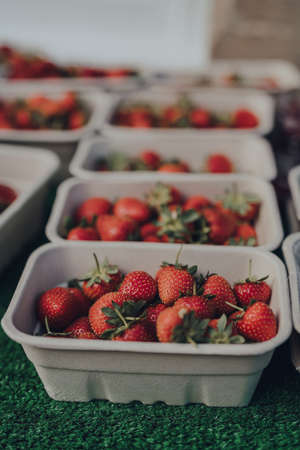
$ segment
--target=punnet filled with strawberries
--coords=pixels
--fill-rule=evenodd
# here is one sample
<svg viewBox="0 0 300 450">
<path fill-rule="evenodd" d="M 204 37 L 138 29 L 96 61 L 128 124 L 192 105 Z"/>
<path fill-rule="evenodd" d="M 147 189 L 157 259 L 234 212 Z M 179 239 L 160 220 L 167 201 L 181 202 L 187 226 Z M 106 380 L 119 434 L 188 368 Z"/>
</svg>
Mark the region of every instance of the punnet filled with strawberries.
<svg viewBox="0 0 300 450">
<path fill-rule="evenodd" d="M 73 130 L 83 127 L 88 122 L 91 112 L 87 104 L 81 99 L 79 95 L 73 92 L 67 92 L 55 97 L 46 96 L 41 94 L 24 96 L 13 98 L 0 98 L 0 130 Z"/>
<path fill-rule="evenodd" d="M 271 339 L 277 335 L 277 320 L 275 314 L 269 305 L 273 291 L 268 281 L 268 275 L 258 277 L 251 274 L 251 259 L 249 263 L 249 271 L 244 280 L 238 280 L 232 285 L 220 273 L 209 273 L 199 274 L 196 266 L 189 266 L 179 261 L 180 249 L 174 262 L 162 262 L 158 268 L 154 278 L 147 272 L 139 269 L 125 273 L 105 258 L 100 262 L 94 253 L 94 265 L 88 273 L 66 282 L 64 286 L 56 286 L 43 292 L 36 300 L 37 316 L 40 322 L 39 334 L 43 336 L 79 339 L 99 339 L 121 341 L 162 342 L 167 343 L 171 342 L 197 344 L 205 343 L 224 344 L 241 344 L 249 342 L 263 342 Z"/>
<path fill-rule="evenodd" d="M 118 199 L 113 201 L 105 197 L 91 197 L 78 203 L 71 216 L 65 216 L 62 234 L 68 240 L 101 241 L 132 241 L 178 243 L 229 245 L 243 245 L 254 246 L 259 244 L 255 227 L 255 223 L 260 213 L 261 201 L 257 195 L 250 192 L 239 191 L 234 183 L 229 190 L 213 200 L 197 192 L 193 195 L 186 196 L 174 185 L 163 183 L 157 183 L 146 194 L 144 199 L 131 196 L 122 196 Z"/>
</svg>

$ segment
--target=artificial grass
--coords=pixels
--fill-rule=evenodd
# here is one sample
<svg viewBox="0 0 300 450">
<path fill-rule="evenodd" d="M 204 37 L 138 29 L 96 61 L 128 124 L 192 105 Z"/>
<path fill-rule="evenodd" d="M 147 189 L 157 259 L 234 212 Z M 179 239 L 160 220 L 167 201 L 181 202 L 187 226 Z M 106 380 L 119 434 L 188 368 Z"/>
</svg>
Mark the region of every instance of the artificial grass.
<svg viewBox="0 0 300 450">
<path fill-rule="evenodd" d="M 0 364 L 1 373 L 0 384 L 0 448 L 13 450 L 20 449 L 144 449 L 255 449 L 296 448 L 300 447 L 300 376 L 291 365 L 288 344 L 277 350 L 270 365 L 265 371 L 250 405 L 245 408 L 209 408 L 204 405 L 168 406 L 160 402 L 147 407 L 136 401 L 125 405 L 96 400 L 86 403 L 57 402 L 48 397 L 33 366 L 27 359 L 21 346 L 9 340 L 1 329 L 0 334 L 1 359 Z M 11 298 L 28 255 L 34 248 L 30 245 L 18 259 L 18 263 L 12 266 L 0 277 L 0 316 L 2 317 Z"/>
</svg>

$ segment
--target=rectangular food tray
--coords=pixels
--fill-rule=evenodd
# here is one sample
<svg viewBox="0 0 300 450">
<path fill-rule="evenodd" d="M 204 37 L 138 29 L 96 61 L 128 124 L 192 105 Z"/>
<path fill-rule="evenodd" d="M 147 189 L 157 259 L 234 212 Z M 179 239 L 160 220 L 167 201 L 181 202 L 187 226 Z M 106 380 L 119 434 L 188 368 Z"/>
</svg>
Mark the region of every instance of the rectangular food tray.
<svg viewBox="0 0 300 450">
<path fill-rule="evenodd" d="M 22 345 L 27 356 L 34 365 L 49 396 L 57 400 L 74 401 L 87 401 L 93 399 L 105 399 L 115 402 L 126 403 L 136 399 L 148 405 L 160 400 L 173 405 L 202 402 L 210 406 L 246 406 L 251 399 L 263 370 L 268 364 L 275 349 L 289 337 L 291 330 L 289 299 L 286 273 L 283 263 L 274 255 L 257 249 L 245 248 L 225 248 L 184 246 L 180 260 L 191 265 L 196 264 L 201 273 L 209 271 L 220 273 L 232 283 L 246 276 L 250 258 L 257 274 L 269 274 L 272 287 L 271 307 L 278 318 L 279 328 L 276 337 L 263 343 L 235 344 L 200 344 L 195 346 L 188 344 L 127 342 L 49 338 L 32 335 L 37 325 L 36 312 L 36 301 L 42 292 L 88 271 L 93 263 L 92 252 L 100 259 L 107 256 L 110 262 L 119 265 L 121 271 L 144 270 L 154 276 L 162 260 L 174 261 L 179 248 L 179 244 L 149 244 L 146 248 L 143 244 L 119 243 L 103 243 L 83 245 L 72 243 L 68 244 L 48 244 L 35 251 L 29 259 L 12 300 L 2 322 L 2 326 L 9 337 Z"/>
<path fill-rule="evenodd" d="M 184 179 L 199 174 L 201 169 L 203 174 L 206 158 L 215 153 L 221 153 L 229 157 L 233 164 L 235 173 L 248 173 L 270 181 L 276 177 L 277 170 L 272 150 L 269 143 L 261 137 L 252 135 L 234 135 L 219 137 L 217 133 L 213 136 L 187 136 L 183 137 L 165 136 L 146 136 L 134 135 L 119 137 L 111 136 L 107 139 L 100 137 L 86 137 L 81 140 L 69 168 L 72 175 L 84 179 L 115 179 L 121 176 L 131 177 L 132 174 L 141 176 L 144 180 L 152 178 L 155 172 L 151 171 L 96 171 L 97 164 L 101 158 L 106 158 L 111 152 L 119 152 L 131 157 L 137 157 L 141 151 L 148 149 L 158 152 L 162 158 L 168 160 L 177 159 L 186 161 L 194 172 L 178 174 Z"/>
<path fill-rule="evenodd" d="M 259 246 L 266 250 L 275 250 L 280 244 L 283 237 L 283 232 L 280 215 L 274 190 L 271 184 L 265 181 L 249 175 L 198 175 L 188 180 L 176 175 L 169 175 L 167 178 L 153 172 L 152 180 L 144 180 L 139 176 L 132 174 L 129 179 L 80 180 L 75 178 L 67 180 L 60 185 L 46 229 L 46 235 L 51 242 L 66 242 L 62 235 L 64 218 L 72 215 L 77 207 L 86 199 L 97 196 L 105 197 L 113 201 L 122 196 L 137 197 L 143 199 L 146 193 L 159 181 L 173 185 L 186 196 L 190 196 L 199 194 L 215 200 L 235 184 L 240 192 L 249 192 L 255 194 L 261 199 L 262 203 L 258 219 L 255 226 L 258 237 Z M 135 242 L 131 242 L 132 247 Z"/>
</svg>

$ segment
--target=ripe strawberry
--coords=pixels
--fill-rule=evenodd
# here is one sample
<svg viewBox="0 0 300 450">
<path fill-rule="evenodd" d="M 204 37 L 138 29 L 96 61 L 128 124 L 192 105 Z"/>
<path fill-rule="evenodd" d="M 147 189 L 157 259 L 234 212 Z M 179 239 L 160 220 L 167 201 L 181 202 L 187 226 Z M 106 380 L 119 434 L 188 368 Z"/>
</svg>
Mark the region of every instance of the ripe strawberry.
<svg viewBox="0 0 300 450">
<path fill-rule="evenodd" d="M 258 214 L 261 202 L 257 196 L 252 194 L 238 192 L 235 185 L 231 191 L 227 191 L 226 195 L 223 198 L 221 203 L 222 203 L 223 208 L 230 210 L 235 213 L 236 217 L 240 220 L 247 221 L 251 221 L 255 220 Z"/>
<path fill-rule="evenodd" d="M 69 117 L 68 124 L 69 129 L 76 129 L 80 128 L 84 126 L 86 122 L 86 117 L 82 110 L 75 110 L 73 111 L 72 111 Z"/>
<path fill-rule="evenodd" d="M 17 127 L 17 128 L 26 129 L 31 128 L 33 127 L 31 119 L 31 115 L 29 111 L 24 108 L 20 109 L 18 109 L 15 114 L 15 123 Z"/>
<path fill-rule="evenodd" d="M 235 284 L 233 290 L 235 294 L 239 304 L 243 307 L 248 307 L 252 300 L 269 303 L 271 297 L 272 291 L 269 285 L 264 281 L 269 277 L 267 276 L 259 279 L 251 275 L 251 260 L 249 263 L 249 276 L 244 280 Z"/>
<path fill-rule="evenodd" d="M 142 109 L 136 109 L 131 111 L 128 115 L 128 124 L 130 127 L 143 128 L 151 128 L 153 124 L 153 120 L 150 113 L 147 109 L 145 110 L 141 108 Z"/>
<path fill-rule="evenodd" d="M 148 236 L 152 236 L 157 234 L 158 228 L 154 223 L 150 222 L 148 223 L 146 223 L 140 227 L 140 235 L 143 240 Z"/>
<path fill-rule="evenodd" d="M 104 258 L 103 263 L 99 265 L 99 261 L 94 253 L 94 257 L 96 264 L 96 268 L 91 271 L 84 276 L 80 279 L 83 283 L 82 288 L 85 295 L 90 301 L 94 301 L 106 293 L 116 290 L 118 285 L 121 281 L 122 276 L 118 266 L 114 265 L 110 265 L 107 259 L 108 258 Z"/>
<path fill-rule="evenodd" d="M 217 344 L 241 344 L 245 342 L 245 340 L 243 336 L 238 335 L 236 324 L 229 318 L 228 319 L 224 313 L 219 319 L 214 319 L 210 320 L 208 324 L 207 337 L 207 342 Z"/>
<path fill-rule="evenodd" d="M 1 184 L 0 185 L 0 213 L 10 205 L 17 197 L 17 195 L 15 191 L 11 188 L 5 185 Z"/>
<path fill-rule="evenodd" d="M 62 330 L 81 314 L 81 310 L 77 301 L 67 288 L 57 287 L 48 290 L 42 294 L 38 301 L 37 308 L 39 320 L 44 324 L 46 317 L 50 329 L 54 331 L 60 331 Z"/>
<path fill-rule="evenodd" d="M 189 115 L 189 119 L 192 125 L 193 126 L 197 128 L 206 128 L 210 126 L 211 124 L 211 114 L 206 110 L 200 108 L 196 108 L 191 111 Z"/>
<path fill-rule="evenodd" d="M 204 196 L 196 195 L 188 198 L 186 202 L 184 203 L 183 208 L 184 210 L 195 209 L 195 210 L 200 212 L 206 207 L 212 206 L 212 202 L 205 197 Z"/>
<path fill-rule="evenodd" d="M 202 295 L 209 296 L 215 296 L 211 301 L 215 303 L 216 313 L 220 315 L 224 313 L 229 314 L 235 310 L 226 303 L 228 302 L 236 306 L 236 301 L 235 296 L 231 287 L 228 281 L 223 277 L 219 275 L 214 274 L 208 276 L 204 281 L 202 285 L 203 291 Z"/>
<path fill-rule="evenodd" d="M 150 305 L 146 310 L 146 316 L 144 322 L 143 322 L 146 326 L 152 335 L 156 338 L 156 324 L 158 316 L 162 310 L 163 311 L 166 307 L 166 305 L 165 305 L 161 303 L 154 305 Z"/>
<path fill-rule="evenodd" d="M 165 205 L 169 205 L 174 203 L 179 204 L 181 203 L 182 197 L 179 191 L 175 187 L 161 183 L 157 183 L 153 189 L 149 193 L 147 196 L 147 203 L 152 207 L 159 210 L 161 206 Z"/>
<path fill-rule="evenodd" d="M 77 209 L 75 213 L 75 218 L 79 224 L 84 218 L 88 224 L 92 224 L 95 219 L 94 218 L 99 216 L 105 214 L 109 213 L 112 207 L 112 203 L 108 199 L 100 197 L 92 197 L 83 202 Z"/>
<path fill-rule="evenodd" d="M 253 240 L 253 245 L 257 245 L 257 234 L 255 228 L 248 223 L 243 223 L 239 225 L 238 226 L 236 230 L 235 236 L 240 238 L 247 242 L 251 239 L 252 242 Z"/>
<path fill-rule="evenodd" d="M 88 297 L 84 295 L 80 288 L 74 287 L 69 287 L 68 289 L 72 296 L 76 301 L 79 306 L 82 315 L 84 316 L 88 314 L 89 309 L 91 305 L 91 301 Z M 69 283 L 69 285 L 71 284 L 73 283 Z"/>
<path fill-rule="evenodd" d="M 230 159 L 226 156 L 222 154 L 213 154 L 208 157 L 208 158 L 206 162 L 206 170 L 211 173 L 229 173 L 233 172 L 233 165 Z"/>
<path fill-rule="evenodd" d="M 143 240 L 143 242 L 154 242 L 158 243 L 162 242 L 162 238 L 161 240 L 158 236 L 154 235 L 150 235 L 146 236 Z"/>
<path fill-rule="evenodd" d="M 139 158 L 150 170 L 155 170 L 159 167 L 161 160 L 160 156 L 154 151 L 152 150 L 145 150 L 140 153 Z"/>
<path fill-rule="evenodd" d="M 235 229 L 235 224 L 230 217 L 222 213 L 219 209 L 215 208 L 208 208 L 203 208 L 202 213 L 205 221 L 202 225 L 202 229 L 200 229 L 200 236 L 203 242 L 208 239 L 216 244 L 222 244 L 234 233 Z"/>
<path fill-rule="evenodd" d="M 61 100 L 59 100 L 59 103 L 61 110 L 68 112 L 70 112 L 75 109 L 77 105 L 76 94 L 73 92 L 66 92 Z"/>
<path fill-rule="evenodd" d="M 159 314 L 157 320 L 156 329 L 157 337 L 160 342 L 169 342 L 190 343 L 195 344 L 199 342 L 204 342 L 204 335 L 206 331 L 209 320 L 205 319 L 202 320 L 197 318 L 194 311 L 187 311 L 185 308 L 177 309 L 173 307 L 168 307 Z"/>
<path fill-rule="evenodd" d="M 192 296 L 179 298 L 174 304 L 174 308 L 179 310 L 183 308 L 187 309 L 189 311 L 194 311 L 196 316 L 201 319 L 212 318 L 215 312 L 215 304 L 213 299 L 209 299 L 202 296 L 194 295 Z"/>
<path fill-rule="evenodd" d="M 118 217 L 128 217 L 134 220 L 139 223 L 146 222 L 150 217 L 150 210 L 148 206 L 144 202 L 137 198 L 127 197 L 123 197 L 117 201 L 114 206 L 113 211 L 114 215 Z"/>
<path fill-rule="evenodd" d="M 102 339 L 111 339 L 121 334 L 136 323 L 144 318 L 143 310 L 146 302 L 142 301 L 132 301 L 127 295 L 120 292 L 111 292 L 104 295 L 93 304 L 89 311 L 89 322 L 94 333 Z"/>
<path fill-rule="evenodd" d="M 124 241 L 129 239 L 131 234 L 135 231 L 136 227 L 136 223 L 132 219 L 123 217 L 121 218 L 113 215 L 105 214 L 100 216 L 99 216 L 96 222 L 96 228 L 100 236 L 101 240 L 106 241 Z"/>
<path fill-rule="evenodd" d="M 277 332 L 277 323 L 276 318 L 272 310 L 266 303 L 260 302 L 256 302 L 247 309 L 244 313 L 241 319 L 236 322 L 238 331 L 242 335 L 247 339 L 257 342 L 261 342 L 266 341 L 276 336 Z"/>
<path fill-rule="evenodd" d="M 90 326 L 88 317 L 86 316 L 81 316 L 69 325 L 64 331 L 64 333 L 68 333 L 68 337 L 80 339 L 97 339 L 97 337 L 93 332 Z"/>
<path fill-rule="evenodd" d="M 141 323 L 136 323 L 129 328 L 127 329 L 123 332 L 115 337 L 113 337 L 113 340 L 120 341 L 132 341 L 147 342 L 151 342 L 155 340 L 153 336 L 149 331 L 145 325 Z"/>
<path fill-rule="evenodd" d="M 79 241 L 77 240 L 90 241 L 95 241 L 99 240 L 99 236 L 97 232 L 94 228 L 90 227 L 86 227 L 78 226 L 79 227 L 72 228 L 69 232 L 67 236 L 67 240 L 74 240 Z"/>
<path fill-rule="evenodd" d="M 160 166 L 158 170 L 160 172 L 177 173 L 185 173 L 190 172 L 189 166 L 185 163 L 177 162 L 179 163 L 165 163 Z"/>
<path fill-rule="evenodd" d="M 161 300 L 163 304 L 169 305 L 173 303 L 181 296 L 188 296 L 192 294 L 193 290 L 194 278 L 193 276 L 197 270 L 197 267 L 195 266 L 190 267 L 182 265 L 178 263 L 178 254 L 174 265 L 170 265 L 169 263 L 163 263 L 163 267 L 160 268 L 156 276 L 157 281 L 158 285 L 158 292 Z"/>
<path fill-rule="evenodd" d="M 174 106 L 167 106 L 162 112 L 162 120 L 166 125 L 167 126 L 174 126 L 182 117 L 184 113 L 182 109 L 180 107 Z"/>
<path fill-rule="evenodd" d="M 126 294 L 133 300 L 142 300 L 149 301 L 153 300 L 156 294 L 157 288 L 156 282 L 147 272 L 143 271 L 134 271 L 127 274 L 120 285 L 119 292 Z"/>
<path fill-rule="evenodd" d="M 234 127 L 239 128 L 253 128 L 258 126 L 259 122 L 258 118 L 255 114 L 250 111 L 246 109 L 240 109 L 236 111 L 235 112 L 233 116 L 233 123 Z"/>
</svg>

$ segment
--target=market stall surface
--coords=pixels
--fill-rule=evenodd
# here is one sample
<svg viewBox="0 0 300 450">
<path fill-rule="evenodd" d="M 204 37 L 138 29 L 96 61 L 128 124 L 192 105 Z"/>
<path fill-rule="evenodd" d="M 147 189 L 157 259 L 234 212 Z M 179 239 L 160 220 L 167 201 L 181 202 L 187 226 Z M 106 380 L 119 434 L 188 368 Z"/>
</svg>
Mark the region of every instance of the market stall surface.
<svg viewBox="0 0 300 450">
<path fill-rule="evenodd" d="M 86 403 L 57 402 L 48 397 L 34 368 L 25 355 L 21 346 L 8 339 L 1 328 L 0 335 L 1 356 L 0 395 L 0 448 L 13 450 L 20 449 L 91 449 L 97 448 L 120 449 L 201 449 L 242 449 L 300 448 L 300 376 L 291 364 L 288 345 L 284 345 L 276 352 L 270 365 L 265 371 L 250 405 L 244 408 L 210 408 L 200 404 L 195 404 L 184 406 L 168 406 L 162 403 L 146 406 L 137 401 L 127 404 L 113 404 L 107 401 L 96 400 Z M 28 256 L 33 249 L 46 242 L 42 239 L 33 246 L 28 246 L 16 263 L 0 276 L 0 316 L 2 317 L 12 296 Z"/>
</svg>

